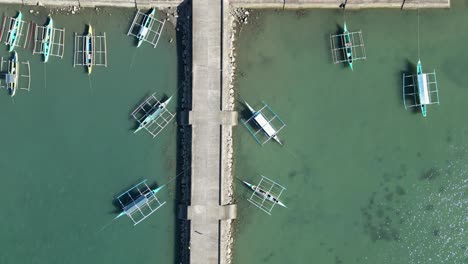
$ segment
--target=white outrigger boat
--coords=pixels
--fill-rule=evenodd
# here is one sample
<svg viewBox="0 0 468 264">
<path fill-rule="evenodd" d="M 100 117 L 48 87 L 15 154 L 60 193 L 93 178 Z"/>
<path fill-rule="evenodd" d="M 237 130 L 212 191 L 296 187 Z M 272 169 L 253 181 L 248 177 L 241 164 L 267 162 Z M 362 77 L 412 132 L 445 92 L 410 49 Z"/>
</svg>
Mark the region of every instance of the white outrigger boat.
<svg viewBox="0 0 468 264">
<path fill-rule="evenodd" d="M 13 58 L 9 61 L 8 66 L 8 71 L 6 75 L 5 76 L 6 80 L 6 84 L 7 90 L 9 90 L 12 97 L 15 95 L 18 86 L 19 72 L 19 66 L 18 55 L 16 51 L 15 50 Z"/>
<path fill-rule="evenodd" d="M 286 205 L 282 203 L 279 199 L 272 194 L 267 191 L 264 190 L 259 187 L 242 180 L 243 183 L 253 190 L 255 194 L 275 204 L 277 204 L 283 207 L 287 208 Z"/>
<path fill-rule="evenodd" d="M 251 112 L 253 116 L 253 118 L 255 122 L 263 131 L 269 138 L 272 138 L 281 145 L 283 144 L 277 135 L 278 131 L 276 131 L 270 123 L 261 112 L 262 111 L 255 111 L 246 101 L 245 103 L 246 105 Z"/>
<path fill-rule="evenodd" d="M 137 47 L 140 47 L 143 42 L 145 39 L 149 31 L 151 23 L 154 17 L 155 13 L 155 9 L 153 8 L 152 7 L 148 14 L 143 18 L 142 24 L 137 35 L 136 36 L 138 40 Z"/>
<path fill-rule="evenodd" d="M 172 96 L 165 101 L 161 103 L 156 107 L 155 106 L 152 110 L 153 112 L 147 115 L 144 119 L 140 124 L 138 128 L 133 132 L 136 133 L 140 130 L 144 128 L 154 120 L 160 116 L 161 114 L 165 109 L 171 100 L 172 98 Z"/>
</svg>

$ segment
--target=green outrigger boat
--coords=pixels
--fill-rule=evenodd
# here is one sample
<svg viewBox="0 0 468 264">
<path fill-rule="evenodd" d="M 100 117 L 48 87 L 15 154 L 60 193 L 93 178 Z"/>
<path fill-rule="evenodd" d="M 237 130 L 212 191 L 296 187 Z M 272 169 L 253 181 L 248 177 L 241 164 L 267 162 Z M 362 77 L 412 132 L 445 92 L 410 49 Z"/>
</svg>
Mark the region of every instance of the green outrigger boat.
<svg viewBox="0 0 468 264">
<path fill-rule="evenodd" d="M 46 63 L 48 61 L 50 53 L 52 37 L 53 27 L 53 20 L 50 16 L 49 19 L 49 21 L 45 28 L 45 30 L 42 41 L 43 48 L 44 54 L 44 63 Z"/>
<path fill-rule="evenodd" d="M 15 50 L 13 58 L 9 61 L 8 71 L 5 76 L 6 82 L 6 87 L 7 89 L 10 93 L 12 97 L 15 95 L 17 88 L 18 84 L 19 72 L 19 66 L 18 55 L 16 51 Z"/>
<path fill-rule="evenodd" d="M 347 28 L 346 22 L 344 22 L 344 26 L 343 41 L 345 46 L 346 54 L 346 58 L 350 67 L 352 71 L 353 69 L 353 56 L 352 45 L 350 37 L 350 34 Z"/>
<path fill-rule="evenodd" d="M 138 40 L 137 47 L 140 47 L 149 31 L 149 29 L 151 22 L 154 17 L 155 13 L 155 9 L 153 8 L 152 7 L 146 16 L 145 16 L 143 20 L 137 36 L 136 36 Z"/>
<path fill-rule="evenodd" d="M 18 15 L 14 20 L 14 23 L 12 23 L 10 28 L 8 32 L 7 43 L 8 46 L 9 44 L 9 52 L 11 52 L 13 51 L 18 38 L 18 32 L 20 25 L 22 17 L 22 14 L 19 10 Z"/>
</svg>

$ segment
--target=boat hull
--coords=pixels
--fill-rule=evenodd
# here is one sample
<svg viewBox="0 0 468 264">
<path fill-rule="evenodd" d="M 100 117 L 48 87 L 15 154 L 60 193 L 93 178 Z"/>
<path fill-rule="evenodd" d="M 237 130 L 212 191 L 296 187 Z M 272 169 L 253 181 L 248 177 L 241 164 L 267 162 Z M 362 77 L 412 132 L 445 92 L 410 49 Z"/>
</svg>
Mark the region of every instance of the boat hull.
<svg viewBox="0 0 468 264">
<path fill-rule="evenodd" d="M 346 57 L 349 66 L 353 71 L 353 56 L 352 45 L 350 37 L 350 34 L 347 28 L 346 21 L 344 24 L 344 31 L 343 35 L 346 52 Z"/>
<path fill-rule="evenodd" d="M 18 33 L 18 29 L 20 25 L 20 22 L 22 18 L 22 14 L 20 11 L 17 16 L 14 23 L 10 29 L 8 42 L 9 44 L 9 52 L 12 52 L 14 49 L 17 41 Z"/>
<path fill-rule="evenodd" d="M 93 63 L 93 51 L 94 47 L 93 38 L 93 30 L 91 25 L 89 25 L 88 28 L 88 32 L 86 36 L 85 37 L 85 60 L 86 58 L 85 66 L 86 64 L 88 74 L 90 74 L 92 73 Z"/>
<path fill-rule="evenodd" d="M 421 108 L 421 112 L 424 118 L 425 117 L 427 116 L 427 109 L 426 105 L 421 103 L 420 108 Z M 422 61 L 418 60 L 417 69 L 417 75 L 419 76 L 423 74 L 421 62 Z M 419 83 L 418 84 L 419 86 Z"/>
<path fill-rule="evenodd" d="M 46 27 L 46 32 L 43 40 L 44 54 L 44 63 L 46 63 L 47 62 L 49 58 L 51 45 L 52 37 L 53 25 L 53 21 L 51 17 L 49 17 L 49 22 Z"/>
<path fill-rule="evenodd" d="M 8 73 L 7 87 L 10 93 L 11 97 L 13 97 L 16 93 L 19 75 L 18 73 L 19 71 L 18 55 L 15 51 L 14 54 L 13 58 L 10 62 Z"/>
</svg>

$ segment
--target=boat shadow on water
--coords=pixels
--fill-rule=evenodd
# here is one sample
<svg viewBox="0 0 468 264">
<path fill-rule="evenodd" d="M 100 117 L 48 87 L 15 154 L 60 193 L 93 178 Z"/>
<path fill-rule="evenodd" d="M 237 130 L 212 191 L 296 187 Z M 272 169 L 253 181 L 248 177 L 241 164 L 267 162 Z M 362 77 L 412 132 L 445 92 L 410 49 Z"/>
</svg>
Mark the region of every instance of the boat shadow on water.
<svg viewBox="0 0 468 264">
<path fill-rule="evenodd" d="M 398 76 L 397 83 L 401 85 L 397 85 L 398 96 L 400 99 L 400 103 L 403 108 L 404 108 L 404 103 L 403 98 L 404 96 L 402 88 L 402 82 L 403 74 L 406 75 L 412 75 L 416 74 L 416 64 L 415 64 L 408 59 L 406 59 L 404 68 L 398 74 Z M 421 114 L 421 108 L 419 107 L 409 107 L 407 110 L 414 114 Z M 407 100 L 413 104 L 418 103 L 416 102 L 415 101 L 415 97 L 407 96 L 406 95 L 405 100 Z"/>
</svg>

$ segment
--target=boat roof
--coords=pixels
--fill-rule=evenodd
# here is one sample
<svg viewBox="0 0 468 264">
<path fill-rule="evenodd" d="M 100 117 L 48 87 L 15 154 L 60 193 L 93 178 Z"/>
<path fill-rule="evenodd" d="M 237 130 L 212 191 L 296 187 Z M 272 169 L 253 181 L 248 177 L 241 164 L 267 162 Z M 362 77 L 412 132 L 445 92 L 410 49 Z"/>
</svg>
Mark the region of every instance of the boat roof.
<svg viewBox="0 0 468 264">
<path fill-rule="evenodd" d="M 420 102 L 421 105 L 429 104 L 431 103 L 429 93 L 428 87 L 427 74 L 418 74 L 418 90 Z"/>
<path fill-rule="evenodd" d="M 254 118 L 255 120 L 258 124 L 265 132 L 269 137 L 273 137 L 276 133 L 276 131 L 266 119 L 262 113 L 258 112 L 257 112 L 255 117 Z"/>
</svg>

